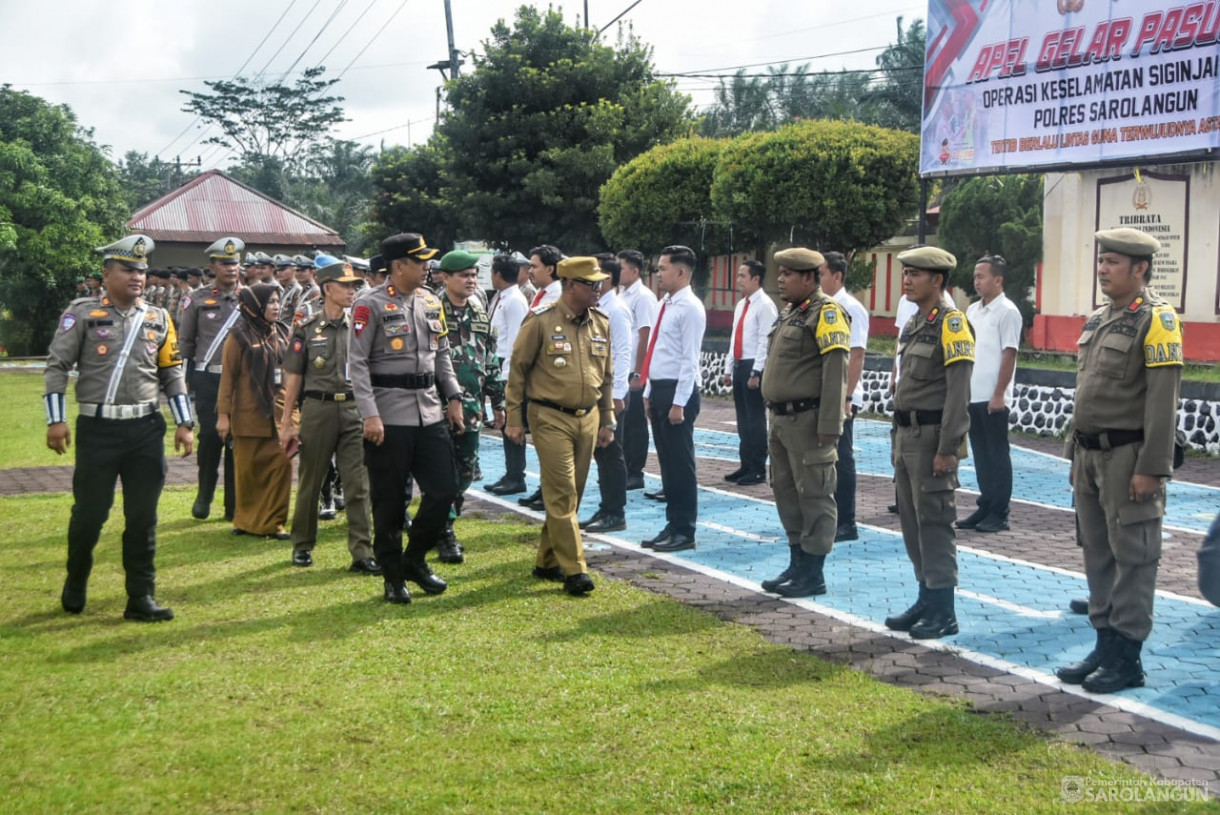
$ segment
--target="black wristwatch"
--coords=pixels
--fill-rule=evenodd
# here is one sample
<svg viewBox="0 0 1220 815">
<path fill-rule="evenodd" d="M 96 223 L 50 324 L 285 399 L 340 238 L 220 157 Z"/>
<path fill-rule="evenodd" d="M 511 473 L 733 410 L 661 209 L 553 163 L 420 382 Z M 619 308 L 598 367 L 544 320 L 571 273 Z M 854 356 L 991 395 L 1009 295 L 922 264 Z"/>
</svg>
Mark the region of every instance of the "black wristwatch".
<svg viewBox="0 0 1220 815">
<path fill-rule="evenodd" d="M 462 398 L 461 394 L 454 394 L 447 397 L 447 402 L 451 402 L 456 401 L 461 402 Z"/>
</svg>

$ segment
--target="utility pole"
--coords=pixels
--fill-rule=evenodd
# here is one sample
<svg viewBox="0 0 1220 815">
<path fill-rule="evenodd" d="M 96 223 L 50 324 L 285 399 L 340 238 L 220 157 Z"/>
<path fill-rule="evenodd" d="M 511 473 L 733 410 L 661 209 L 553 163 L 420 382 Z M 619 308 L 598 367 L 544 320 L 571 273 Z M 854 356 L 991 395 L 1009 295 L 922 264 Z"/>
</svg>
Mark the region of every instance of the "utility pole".
<svg viewBox="0 0 1220 815">
<path fill-rule="evenodd" d="M 455 45 L 452 13 L 451 6 L 451 0 L 444 0 L 444 5 L 446 17 L 448 46 L 449 52 L 450 77 L 455 78 L 459 76 L 461 61 Z"/>
<path fill-rule="evenodd" d="M 589 7 L 588 0 L 584 0 L 584 29 L 590 29 L 589 16 Z"/>
</svg>

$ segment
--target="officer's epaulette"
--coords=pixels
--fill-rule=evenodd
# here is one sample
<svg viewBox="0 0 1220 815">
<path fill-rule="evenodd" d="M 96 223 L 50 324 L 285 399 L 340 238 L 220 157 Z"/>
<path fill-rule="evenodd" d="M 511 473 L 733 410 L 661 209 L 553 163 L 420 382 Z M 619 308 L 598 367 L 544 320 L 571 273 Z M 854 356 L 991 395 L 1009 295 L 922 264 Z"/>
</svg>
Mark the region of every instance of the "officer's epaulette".
<svg viewBox="0 0 1220 815">
<path fill-rule="evenodd" d="M 590 306 L 589 311 L 594 314 L 599 315 L 608 319 L 608 313 L 600 308 L 599 306 Z"/>
<path fill-rule="evenodd" d="M 442 305 L 440 299 L 430 291 L 421 287 L 420 292 L 426 307 L 438 307 Z"/>
<path fill-rule="evenodd" d="M 70 304 L 70 307 L 75 307 L 79 305 L 97 303 L 100 299 L 100 295 L 86 295 L 86 296 L 74 299 Z"/>
<path fill-rule="evenodd" d="M 536 314 L 543 314 L 554 308 L 554 302 L 550 303 L 546 303 L 530 309 L 531 313 Z"/>
<path fill-rule="evenodd" d="M 299 327 L 304 327 L 310 325 L 321 317 L 323 313 L 320 309 L 307 316 L 301 322 L 296 325 Z"/>
</svg>

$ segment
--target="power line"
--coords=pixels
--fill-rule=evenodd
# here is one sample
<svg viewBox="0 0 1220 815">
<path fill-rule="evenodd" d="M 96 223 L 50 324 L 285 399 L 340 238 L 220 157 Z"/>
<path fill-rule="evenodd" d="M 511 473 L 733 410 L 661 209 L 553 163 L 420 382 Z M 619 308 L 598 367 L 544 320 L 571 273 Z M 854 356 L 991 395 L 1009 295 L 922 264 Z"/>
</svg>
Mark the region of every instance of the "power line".
<svg viewBox="0 0 1220 815">
<path fill-rule="evenodd" d="M 319 65 L 325 62 L 326 58 L 341 44 L 379 0 L 371 0 L 364 10 L 353 22 L 349 27 L 322 57 L 318 61 Z"/>
<path fill-rule="evenodd" d="M 303 18 L 301 19 L 285 41 L 281 45 L 258 73 L 255 78 L 261 77 L 266 72 L 270 65 L 278 56 L 292 39 L 320 4 L 322 0 L 315 0 L 315 2 Z"/>
<path fill-rule="evenodd" d="M 688 76 L 698 74 L 706 74 L 714 71 L 735 70 L 779 64 L 797 62 L 805 62 L 832 57 L 857 54 L 888 49 L 892 44 L 885 45 L 802 57 L 794 57 L 749 64 L 702 69 L 694 69 L 686 72 L 656 73 L 655 76 Z"/>
<path fill-rule="evenodd" d="M 361 58 L 373 44 L 389 26 L 406 5 L 409 0 L 403 0 L 400 4 L 389 18 L 377 29 L 372 38 L 358 51 L 356 55 L 338 75 L 340 79 L 351 69 L 355 62 Z"/>
<path fill-rule="evenodd" d="M 614 17 L 611 21 L 597 31 L 599 36 L 611 26 L 637 6 L 643 0 L 635 0 L 631 5 Z M 587 27 L 588 19 L 585 22 Z"/>
<path fill-rule="evenodd" d="M 282 82 L 295 67 L 318 40 L 350 0 L 340 0 L 335 9 L 322 25 L 318 31 L 288 68 L 281 75 L 278 82 Z"/>
</svg>

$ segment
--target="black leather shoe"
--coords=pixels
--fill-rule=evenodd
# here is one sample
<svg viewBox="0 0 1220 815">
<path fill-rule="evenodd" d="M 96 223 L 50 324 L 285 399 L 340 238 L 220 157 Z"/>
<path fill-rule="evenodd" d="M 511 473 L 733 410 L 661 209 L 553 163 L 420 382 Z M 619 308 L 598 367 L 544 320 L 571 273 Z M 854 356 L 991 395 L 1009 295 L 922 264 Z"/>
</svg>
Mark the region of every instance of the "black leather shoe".
<svg viewBox="0 0 1220 815">
<path fill-rule="evenodd" d="M 210 514 L 210 502 L 205 502 L 197 498 L 192 507 L 192 515 L 195 519 L 204 520 L 208 518 Z"/>
<path fill-rule="evenodd" d="M 384 583 L 384 598 L 386 602 L 396 604 L 409 604 L 412 600 L 409 592 L 402 581 L 389 579 L 387 578 Z"/>
<path fill-rule="evenodd" d="M 739 486 L 751 486 L 766 483 L 766 478 L 765 474 L 759 473 L 747 473 L 738 479 L 736 482 Z"/>
<path fill-rule="evenodd" d="M 667 524 L 657 535 L 652 538 L 641 541 L 642 548 L 652 548 L 659 543 L 667 542 L 673 534 L 671 529 Z"/>
<path fill-rule="evenodd" d="M 953 586 L 939 589 L 926 589 L 925 593 L 927 609 L 917 622 L 911 626 L 908 633 L 914 639 L 935 639 L 958 634 L 959 628 L 955 615 L 954 604 L 954 591 Z"/>
<path fill-rule="evenodd" d="M 433 573 L 424 561 L 409 561 L 404 557 L 402 568 L 404 578 L 418 584 L 428 595 L 439 595 L 447 589 L 447 583 Z"/>
<path fill-rule="evenodd" d="M 1108 628 L 1096 629 L 1096 644 L 1092 651 L 1080 661 L 1066 665 L 1056 670 L 1056 676 L 1063 682 L 1069 684 L 1080 684 L 1091 674 L 1099 668 L 1104 658 L 1110 650 L 1112 639 L 1112 629 Z"/>
<path fill-rule="evenodd" d="M 518 499 L 518 505 L 525 507 L 530 507 L 534 502 L 542 503 L 542 495 L 540 487 L 532 494 L 524 498 Z"/>
<path fill-rule="evenodd" d="M 73 614 L 82 614 L 86 603 L 86 590 L 84 587 L 76 588 L 66 581 L 61 592 L 61 604 L 64 611 Z"/>
<path fill-rule="evenodd" d="M 145 595 L 143 596 L 129 598 L 124 614 L 124 619 L 141 622 L 157 622 L 173 620 L 174 615 L 171 609 L 159 605 L 152 596 Z"/>
<path fill-rule="evenodd" d="M 279 529 L 270 536 L 271 537 L 277 540 L 286 541 L 291 540 L 291 535 L 288 531 L 283 529 Z"/>
<path fill-rule="evenodd" d="M 584 573 L 564 577 L 564 590 L 569 594 L 575 596 L 582 596 L 594 590 L 595 586 L 590 576 Z"/>
<path fill-rule="evenodd" d="M 724 480 L 727 482 L 734 483 L 739 479 L 747 474 L 747 470 L 743 467 L 739 467 L 739 468 L 724 476 Z"/>
<path fill-rule="evenodd" d="M 642 474 L 636 475 L 629 475 L 626 484 L 626 489 L 629 491 L 639 490 L 643 489 L 645 485 L 645 481 Z"/>
<path fill-rule="evenodd" d="M 526 491 L 526 486 L 524 482 L 503 478 L 492 484 L 485 486 L 486 491 L 494 495 L 509 495 L 522 493 Z"/>
<path fill-rule="evenodd" d="M 979 507 L 967 517 L 956 522 L 955 525 L 958 529 L 971 530 L 976 528 L 978 524 L 986 518 L 988 514 L 988 510 L 983 507 Z"/>
<path fill-rule="evenodd" d="M 993 533 L 1009 530 L 1009 525 L 1006 519 L 997 515 L 989 515 L 975 525 L 975 531 L 983 533 Z"/>
<path fill-rule="evenodd" d="M 627 524 L 624 515 L 616 513 L 603 513 L 595 520 L 584 527 L 585 531 L 592 533 L 603 533 L 626 530 Z"/>
<path fill-rule="evenodd" d="M 292 561 L 293 565 L 300 567 L 309 567 L 313 565 L 313 560 L 311 552 L 305 549 L 294 550 Z"/>
<path fill-rule="evenodd" d="M 379 575 L 383 574 L 383 570 L 381 566 L 375 559 L 370 557 L 353 561 L 349 568 L 350 572 L 368 575 Z"/>
<path fill-rule="evenodd" d="M 1082 615 L 1089 614 L 1088 599 L 1074 598 L 1069 601 L 1069 609 L 1072 613 Z"/>
<path fill-rule="evenodd" d="M 559 582 L 565 579 L 561 568 L 557 566 L 553 567 L 543 567 L 535 566 L 532 572 L 533 577 L 538 579 Z"/>
<path fill-rule="evenodd" d="M 1127 638 L 1117 631 L 1113 631 L 1108 652 L 1103 655 L 1100 666 L 1085 678 L 1081 684 L 1082 688 L 1091 693 L 1114 693 L 1129 687 L 1142 687 L 1145 683 L 1145 676 L 1140 655 L 1143 642 Z"/>
<path fill-rule="evenodd" d="M 659 489 L 654 491 L 644 491 L 644 498 L 664 503 L 668 500 L 663 489 Z"/>
<path fill-rule="evenodd" d="M 464 562 L 464 555 L 463 548 L 457 539 L 450 521 L 438 543 L 438 560 L 443 563 L 452 564 L 460 564 Z"/>
<path fill-rule="evenodd" d="M 898 514 L 899 512 L 898 506 L 895 502 L 895 504 L 891 504 L 887 506 L 887 511 L 892 514 Z"/>
<path fill-rule="evenodd" d="M 908 631 L 920 619 L 927 609 L 926 598 L 926 587 L 920 582 L 917 600 L 906 610 L 898 614 L 888 616 L 884 621 L 885 626 L 891 630 L 900 631 Z"/>
<path fill-rule="evenodd" d="M 236 528 L 231 529 L 229 534 L 232 536 L 241 536 L 250 535 L 247 531 Z"/>
<path fill-rule="evenodd" d="M 545 512 L 545 505 L 541 498 L 535 500 L 523 505 L 526 508 L 538 512 Z"/>
<path fill-rule="evenodd" d="M 578 525 L 581 530 L 587 529 L 590 525 L 600 521 L 604 513 L 599 509 L 594 515 L 584 521 L 580 521 Z"/>
<path fill-rule="evenodd" d="M 774 578 L 761 581 L 760 586 L 765 591 L 771 592 L 775 591 L 777 587 L 791 579 L 797 572 L 800 562 L 804 555 L 803 551 L 799 546 L 789 545 L 789 550 L 790 558 L 787 567 L 778 575 Z"/>
<path fill-rule="evenodd" d="M 672 534 L 667 541 L 656 543 L 651 547 L 653 551 L 671 553 L 686 550 L 692 550 L 696 548 L 696 542 L 694 538 L 690 536 L 682 534 Z"/>
<path fill-rule="evenodd" d="M 779 595 L 794 598 L 821 595 L 826 593 L 827 589 L 823 574 L 825 555 L 818 555 L 804 554 L 793 577 L 789 580 L 777 586 L 774 590 Z"/>
<path fill-rule="evenodd" d="M 854 523 L 841 525 L 837 527 L 834 541 L 836 542 L 857 540 L 859 536 L 857 527 Z"/>
</svg>

